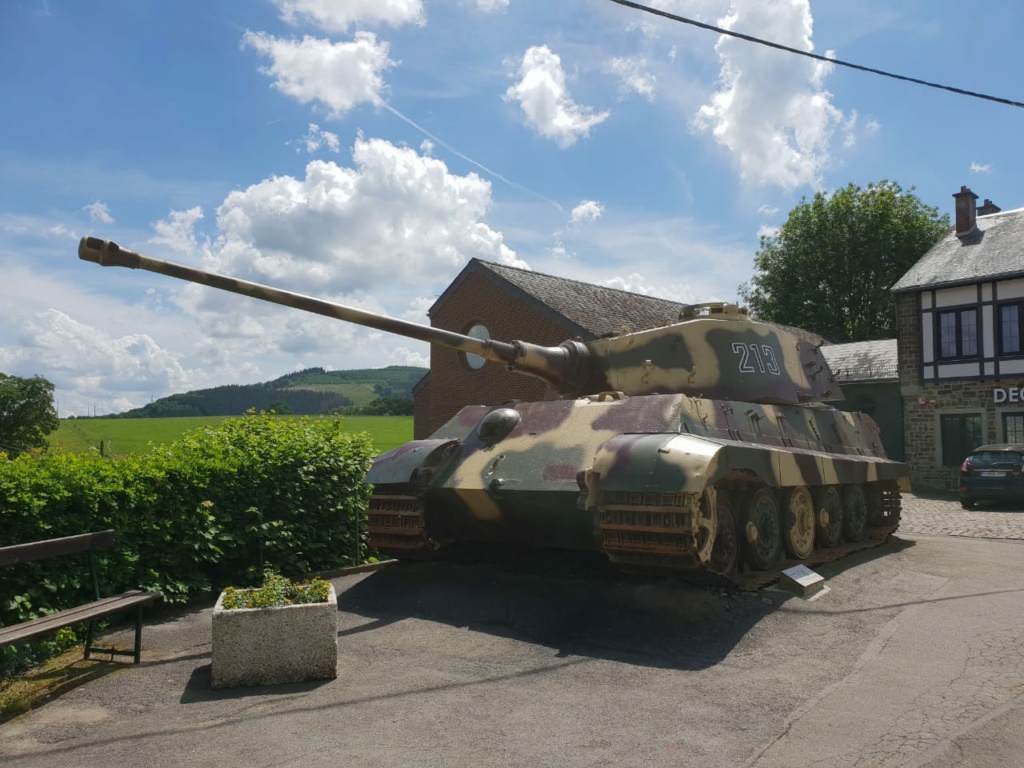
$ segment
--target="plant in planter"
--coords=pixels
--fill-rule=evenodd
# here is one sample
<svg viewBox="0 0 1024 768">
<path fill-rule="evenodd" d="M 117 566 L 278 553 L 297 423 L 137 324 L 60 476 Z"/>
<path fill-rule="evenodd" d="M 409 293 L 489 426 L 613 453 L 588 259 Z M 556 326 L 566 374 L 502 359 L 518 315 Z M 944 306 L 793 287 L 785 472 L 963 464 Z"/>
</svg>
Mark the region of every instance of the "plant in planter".
<svg viewBox="0 0 1024 768">
<path fill-rule="evenodd" d="M 318 578 L 306 583 L 295 583 L 271 571 L 266 571 L 262 586 L 252 589 L 226 588 L 221 594 L 213 611 L 212 624 L 212 688 L 239 687 L 336 678 L 337 674 L 337 600 L 333 585 Z"/>
</svg>

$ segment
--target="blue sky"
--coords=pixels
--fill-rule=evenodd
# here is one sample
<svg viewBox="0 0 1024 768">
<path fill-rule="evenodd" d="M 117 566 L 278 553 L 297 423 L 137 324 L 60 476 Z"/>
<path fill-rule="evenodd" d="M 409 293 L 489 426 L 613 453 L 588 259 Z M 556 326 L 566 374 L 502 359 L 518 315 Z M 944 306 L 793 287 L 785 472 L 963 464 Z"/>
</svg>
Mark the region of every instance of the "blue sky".
<svg viewBox="0 0 1024 768">
<path fill-rule="evenodd" d="M 174 392 L 222 384 L 260 381 L 312 365 L 333 369 L 428 363 L 429 349 L 421 344 L 137 272 L 103 269 L 76 259 L 77 238 L 90 233 L 154 255 L 425 323 L 427 308 L 472 256 L 683 301 L 737 300 L 737 286 L 750 278 L 759 234 L 780 225 L 794 204 L 818 191 L 890 178 L 946 213 L 962 184 L 1007 210 L 1024 206 L 1023 110 L 830 66 L 654 17 L 602 0 L 184 0 L 144 3 L 127 0 L 5 0 L 0 7 L 0 90 L 6 114 L 0 125 L 0 305 L 0 371 L 54 381 L 61 416 L 116 412 Z M 801 0 L 660 0 L 651 4 L 668 11 L 852 62 L 1022 101 L 1024 5 L 1012 0 L 970 6 L 948 0 L 829 2 Z"/>
</svg>

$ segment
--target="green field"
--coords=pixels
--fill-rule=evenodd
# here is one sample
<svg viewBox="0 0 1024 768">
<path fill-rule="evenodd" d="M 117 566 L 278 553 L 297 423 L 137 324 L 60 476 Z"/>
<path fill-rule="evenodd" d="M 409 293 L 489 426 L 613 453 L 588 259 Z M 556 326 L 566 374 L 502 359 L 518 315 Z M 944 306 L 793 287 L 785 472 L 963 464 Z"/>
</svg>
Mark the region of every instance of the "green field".
<svg viewBox="0 0 1024 768">
<path fill-rule="evenodd" d="M 58 429 L 48 437 L 51 451 L 74 453 L 100 451 L 102 442 L 104 455 L 119 455 L 146 452 L 157 446 L 173 442 L 186 433 L 204 426 L 219 424 L 225 417 L 211 417 L 103 419 L 62 419 Z M 345 416 L 344 421 L 347 431 L 369 433 L 378 452 L 384 452 L 412 440 L 414 419 L 410 416 Z M 272 418 L 302 418 L 282 415 Z"/>
</svg>

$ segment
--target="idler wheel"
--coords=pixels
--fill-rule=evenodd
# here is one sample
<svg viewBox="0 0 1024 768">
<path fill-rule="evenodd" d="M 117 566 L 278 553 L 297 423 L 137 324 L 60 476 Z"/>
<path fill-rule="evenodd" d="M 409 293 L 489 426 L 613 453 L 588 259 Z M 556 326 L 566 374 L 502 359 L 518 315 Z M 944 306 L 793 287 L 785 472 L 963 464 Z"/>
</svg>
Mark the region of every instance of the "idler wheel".
<svg viewBox="0 0 1024 768">
<path fill-rule="evenodd" d="M 800 486 L 786 490 L 783 503 L 783 542 L 790 557 L 802 560 L 810 557 L 813 552 L 815 540 L 815 510 L 813 498 L 808 488 Z"/>
<path fill-rule="evenodd" d="M 768 570 L 779 560 L 782 547 L 782 534 L 779 516 L 779 506 L 773 489 L 763 486 L 751 497 L 747 510 L 745 530 L 749 560 L 754 567 L 760 570 Z"/>
<path fill-rule="evenodd" d="M 868 510 L 863 490 L 860 485 L 853 485 L 844 489 L 843 498 L 843 532 L 846 540 L 852 542 L 858 542 L 864 539 L 868 515 Z"/>
<path fill-rule="evenodd" d="M 837 547 L 842 543 L 843 529 L 843 507 L 841 497 L 837 486 L 828 486 L 818 490 L 814 495 L 816 515 L 816 542 L 822 546 L 832 548 Z"/>
<path fill-rule="evenodd" d="M 716 492 L 716 532 L 708 567 L 711 571 L 730 578 L 736 573 L 739 563 L 740 549 L 738 533 L 731 495 L 729 491 L 722 489 Z"/>
</svg>

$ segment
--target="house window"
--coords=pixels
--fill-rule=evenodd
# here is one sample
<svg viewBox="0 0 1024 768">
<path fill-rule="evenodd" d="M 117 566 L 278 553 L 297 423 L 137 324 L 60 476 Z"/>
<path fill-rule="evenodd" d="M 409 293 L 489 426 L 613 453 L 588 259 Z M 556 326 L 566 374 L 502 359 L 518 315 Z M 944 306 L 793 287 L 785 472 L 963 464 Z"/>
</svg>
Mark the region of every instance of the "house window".
<svg viewBox="0 0 1024 768">
<path fill-rule="evenodd" d="M 490 333 L 487 327 L 480 323 L 476 323 L 471 326 L 465 334 L 477 339 L 486 340 L 490 338 Z M 470 353 L 462 353 L 464 361 L 471 369 L 476 370 L 483 368 L 487 361 L 482 357 L 478 355 Z"/>
<path fill-rule="evenodd" d="M 1024 413 L 1005 413 L 1002 415 L 1003 437 L 1004 442 L 1009 443 L 1020 443 L 1024 444 Z"/>
<path fill-rule="evenodd" d="M 1001 355 L 1013 355 L 1022 353 L 1021 340 L 1024 327 L 1024 304 L 1017 303 L 999 306 L 999 347 Z"/>
<path fill-rule="evenodd" d="M 977 308 L 970 308 L 939 312 L 937 317 L 938 327 L 938 358 L 945 359 L 975 357 L 978 352 L 978 345 Z"/>
<path fill-rule="evenodd" d="M 959 466 L 970 452 L 982 444 L 982 415 L 978 413 L 963 413 L 959 414 L 941 414 L 940 419 L 940 424 L 943 466 Z"/>
</svg>

